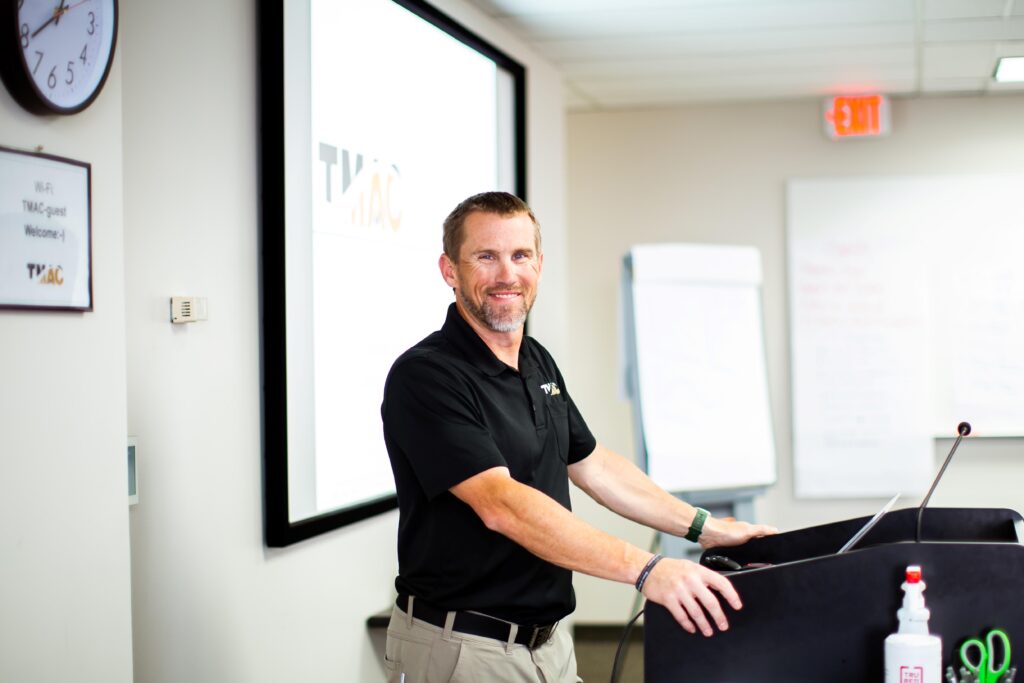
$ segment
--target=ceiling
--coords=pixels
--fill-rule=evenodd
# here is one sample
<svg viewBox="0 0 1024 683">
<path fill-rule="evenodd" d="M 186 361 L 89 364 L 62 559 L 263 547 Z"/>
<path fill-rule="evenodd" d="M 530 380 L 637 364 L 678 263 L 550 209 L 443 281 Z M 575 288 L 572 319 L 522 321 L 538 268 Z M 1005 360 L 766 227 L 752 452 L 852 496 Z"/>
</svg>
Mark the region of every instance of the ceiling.
<svg viewBox="0 0 1024 683">
<path fill-rule="evenodd" d="M 991 79 L 998 56 L 1024 55 L 1024 0 L 468 0 L 533 47 L 564 73 L 568 106 L 575 111 L 674 105 L 685 103 L 781 99 L 878 92 L 893 95 L 952 94 L 985 94 L 1009 91 L 1024 92 L 1024 84 L 997 84 Z"/>
</svg>

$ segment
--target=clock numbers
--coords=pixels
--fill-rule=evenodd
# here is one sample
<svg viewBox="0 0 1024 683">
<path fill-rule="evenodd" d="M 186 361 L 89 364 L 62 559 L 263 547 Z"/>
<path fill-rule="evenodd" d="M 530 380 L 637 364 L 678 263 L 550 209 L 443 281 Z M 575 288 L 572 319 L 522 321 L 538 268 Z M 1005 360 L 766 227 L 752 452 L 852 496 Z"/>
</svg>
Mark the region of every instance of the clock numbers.
<svg viewBox="0 0 1024 683">
<path fill-rule="evenodd" d="M 14 81 L 15 98 L 31 111 L 41 113 L 72 114 L 88 106 L 104 83 L 110 66 L 117 29 L 117 14 L 118 0 L 0 0 L 0 6 L 18 9 L 14 25 L 8 24 L 9 42 L 20 46 L 21 61 L 10 68 L 5 63 L 1 69 L 6 83 L 8 72 Z"/>
</svg>

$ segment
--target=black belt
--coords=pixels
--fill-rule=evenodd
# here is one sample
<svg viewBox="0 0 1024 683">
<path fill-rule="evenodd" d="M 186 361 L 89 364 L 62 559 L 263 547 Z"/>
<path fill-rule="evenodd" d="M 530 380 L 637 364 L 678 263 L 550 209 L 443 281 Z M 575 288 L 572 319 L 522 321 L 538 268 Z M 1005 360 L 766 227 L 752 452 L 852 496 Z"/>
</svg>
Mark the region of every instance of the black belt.
<svg viewBox="0 0 1024 683">
<path fill-rule="evenodd" d="M 456 611 L 452 631 L 490 638 L 504 642 L 508 642 L 512 624 L 503 620 L 474 612 Z M 520 626 L 513 642 L 535 649 L 547 642 L 552 637 L 558 622 L 547 625 Z M 413 617 L 439 627 L 444 628 L 449 611 L 428 604 L 416 598 L 413 602 Z M 399 595 L 395 603 L 400 609 L 408 614 L 408 595 Z"/>
</svg>

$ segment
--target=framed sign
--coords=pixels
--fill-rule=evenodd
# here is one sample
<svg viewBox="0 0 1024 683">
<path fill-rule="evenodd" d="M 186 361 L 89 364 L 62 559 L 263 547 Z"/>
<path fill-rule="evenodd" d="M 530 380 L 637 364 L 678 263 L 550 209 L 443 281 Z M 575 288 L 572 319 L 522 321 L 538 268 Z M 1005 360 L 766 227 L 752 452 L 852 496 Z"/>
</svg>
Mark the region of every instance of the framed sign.
<svg viewBox="0 0 1024 683">
<path fill-rule="evenodd" d="M 91 247 L 91 166 L 86 163 L 44 154 L 26 152 L 0 147 L 0 308 L 92 311 Z"/>
</svg>

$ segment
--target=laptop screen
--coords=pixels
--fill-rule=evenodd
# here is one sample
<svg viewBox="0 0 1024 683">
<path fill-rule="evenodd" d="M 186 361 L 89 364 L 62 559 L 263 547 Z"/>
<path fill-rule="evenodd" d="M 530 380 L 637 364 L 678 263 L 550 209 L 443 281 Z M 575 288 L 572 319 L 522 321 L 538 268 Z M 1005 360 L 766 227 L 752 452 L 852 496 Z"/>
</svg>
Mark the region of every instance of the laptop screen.
<svg viewBox="0 0 1024 683">
<path fill-rule="evenodd" d="M 836 554 L 842 554 L 849 550 L 880 521 L 885 514 L 889 512 L 899 497 L 900 493 L 897 493 L 864 525 L 838 550 Z"/>
</svg>

